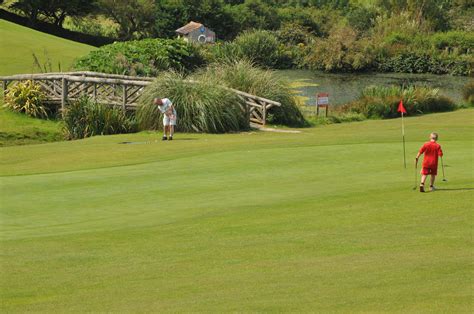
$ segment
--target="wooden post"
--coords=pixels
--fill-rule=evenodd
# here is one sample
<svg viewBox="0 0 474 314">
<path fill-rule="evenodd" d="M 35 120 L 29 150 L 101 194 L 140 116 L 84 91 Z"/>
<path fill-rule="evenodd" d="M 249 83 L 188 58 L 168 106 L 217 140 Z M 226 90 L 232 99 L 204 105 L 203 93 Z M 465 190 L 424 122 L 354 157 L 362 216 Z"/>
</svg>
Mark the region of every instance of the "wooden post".
<svg viewBox="0 0 474 314">
<path fill-rule="evenodd" d="M 97 84 L 95 83 L 93 83 L 93 99 L 95 103 L 97 100 Z"/>
<path fill-rule="evenodd" d="M 4 80 L 3 81 L 2 83 L 3 87 L 3 102 L 5 102 L 7 91 L 8 81 Z"/>
<path fill-rule="evenodd" d="M 67 80 L 64 76 L 62 79 L 62 83 L 61 102 L 61 112 L 64 117 L 65 110 L 65 108 L 68 98 L 68 85 Z"/>
<path fill-rule="evenodd" d="M 263 124 L 261 125 L 265 126 L 266 124 L 266 115 L 267 115 L 266 113 L 267 107 L 266 103 L 263 103 L 263 107 L 262 105 L 263 111 L 263 122 L 262 120 Z"/>
<path fill-rule="evenodd" d="M 124 83 L 122 86 L 122 107 L 124 112 L 126 111 L 127 95 L 127 87 Z"/>
</svg>

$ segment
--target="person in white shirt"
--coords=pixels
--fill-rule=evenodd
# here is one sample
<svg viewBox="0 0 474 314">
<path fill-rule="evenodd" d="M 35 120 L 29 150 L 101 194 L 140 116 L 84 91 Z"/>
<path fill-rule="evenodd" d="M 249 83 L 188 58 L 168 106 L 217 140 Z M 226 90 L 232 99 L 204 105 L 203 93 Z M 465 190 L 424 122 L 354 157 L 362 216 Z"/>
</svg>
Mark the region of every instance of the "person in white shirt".
<svg viewBox="0 0 474 314">
<path fill-rule="evenodd" d="M 174 131 L 174 127 L 176 126 L 177 117 L 176 110 L 173 105 L 171 101 L 167 98 L 159 99 L 161 98 L 154 98 L 153 103 L 158 106 L 159 110 L 163 115 L 163 122 L 164 132 L 162 140 L 173 140 Z M 169 134 L 169 137 L 166 136 Z"/>
</svg>

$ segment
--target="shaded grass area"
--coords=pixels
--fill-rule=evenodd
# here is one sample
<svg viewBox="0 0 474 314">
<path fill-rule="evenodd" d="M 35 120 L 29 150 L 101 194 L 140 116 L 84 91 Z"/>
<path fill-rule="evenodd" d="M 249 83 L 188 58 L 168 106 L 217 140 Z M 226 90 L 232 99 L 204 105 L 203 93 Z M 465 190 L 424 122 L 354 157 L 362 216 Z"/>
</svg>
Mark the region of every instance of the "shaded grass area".
<svg viewBox="0 0 474 314">
<path fill-rule="evenodd" d="M 73 60 L 78 57 L 86 54 L 94 48 L 94 47 L 61 38 L 24 27 L 4 20 L 0 20 L 0 61 L 0 75 L 8 75 L 24 73 L 35 73 L 40 70 L 33 65 L 33 53 L 40 59 L 41 66 L 50 58 L 51 64 L 52 71 L 59 71 L 59 63 L 62 71 L 70 70 Z"/>
<path fill-rule="evenodd" d="M 49 142 L 59 141 L 64 138 L 62 134 L 59 122 L 55 121 L 32 118 L 20 113 L 13 112 L 5 108 L 2 108 L 2 102 L 0 99 L 0 146 L 24 145 L 29 144 L 35 144 Z"/>
<path fill-rule="evenodd" d="M 41 311 L 168 311 L 304 311 L 467 312 L 471 310 L 472 224 L 472 191 L 474 174 L 471 135 L 474 130 L 474 109 L 407 118 L 407 151 L 412 157 L 431 130 L 440 132 L 449 183 L 439 183 L 439 187 L 452 190 L 423 194 L 412 191 L 413 171 L 402 167 L 399 120 L 369 121 L 304 129 L 300 134 L 254 132 L 222 135 L 179 134 L 174 142 L 155 142 L 160 134 L 150 133 L 95 137 L 79 141 L 1 148 L 0 165 L 2 195 L 0 243 L 2 251 L 0 265 L 4 272 L 0 283 L 1 309 L 6 312 Z M 125 141 L 141 142 L 136 145 L 117 144 Z"/>
</svg>

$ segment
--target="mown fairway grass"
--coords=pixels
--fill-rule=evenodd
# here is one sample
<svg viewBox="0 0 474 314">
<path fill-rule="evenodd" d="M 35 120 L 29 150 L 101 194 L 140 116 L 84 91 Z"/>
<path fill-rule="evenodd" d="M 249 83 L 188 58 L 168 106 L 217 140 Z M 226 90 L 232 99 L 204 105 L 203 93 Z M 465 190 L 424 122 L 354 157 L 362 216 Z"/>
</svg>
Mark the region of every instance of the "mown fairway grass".
<svg viewBox="0 0 474 314">
<path fill-rule="evenodd" d="M 0 19 L 0 75 L 8 75 L 24 73 L 35 73 L 40 70 L 33 65 L 33 52 L 39 58 L 42 65 L 46 62 L 49 57 L 53 71 L 59 71 L 58 63 L 60 63 L 62 72 L 69 70 L 74 59 L 86 54 L 94 48 L 94 47 L 68 40 L 44 33 L 40 32 Z"/>
<path fill-rule="evenodd" d="M 1 268 L 0 295 L 2 312 L 42 311 L 47 312 L 110 311 L 114 312 L 249 311 L 326 311 L 468 312 L 472 310 L 472 211 L 474 181 L 473 158 L 474 110 L 460 111 L 406 119 L 408 156 L 410 161 L 431 130 L 439 131 L 444 150 L 448 183 L 439 182 L 440 192 L 422 194 L 413 190 L 413 168 L 403 170 L 400 139 L 400 120 L 369 121 L 307 129 L 300 134 L 250 133 L 223 135 L 197 135 L 179 134 L 174 142 L 154 142 L 160 134 L 149 133 L 91 138 L 86 140 L 0 148 L 1 198 Z M 117 144 L 124 141 L 144 142 L 131 145 Z"/>
</svg>

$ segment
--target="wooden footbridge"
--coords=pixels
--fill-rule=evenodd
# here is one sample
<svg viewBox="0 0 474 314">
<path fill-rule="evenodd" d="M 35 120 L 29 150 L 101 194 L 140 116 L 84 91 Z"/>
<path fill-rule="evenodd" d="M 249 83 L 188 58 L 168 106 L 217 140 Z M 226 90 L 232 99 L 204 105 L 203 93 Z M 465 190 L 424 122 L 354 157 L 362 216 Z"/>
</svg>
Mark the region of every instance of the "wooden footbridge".
<svg viewBox="0 0 474 314">
<path fill-rule="evenodd" d="M 68 103 L 76 100 L 83 96 L 89 97 L 98 103 L 120 107 L 124 110 L 135 110 L 138 105 L 138 100 L 142 93 L 144 88 L 154 80 L 153 78 L 108 74 L 85 71 L 78 72 L 66 72 L 31 74 L 24 74 L 9 76 L 2 76 L 0 79 L 3 83 L 3 88 L 4 96 L 8 91 L 9 86 L 18 82 L 31 80 L 35 83 L 40 85 L 42 90 L 46 94 L 47 102 L 56 105 L 61 106 L 61 111 L 64 111 Z M 248 112 L 250 122 L 253 127 L 260 127 L 265 126 L 267 117 L 268 110 L 274 106 L 281 106 L 280 103 L 234 89 L 230 89 L 238 95 L 243 101 L 246 106 L 244 110 Z M 190 84 L 196 83 L 191 81 Z"/>
</svg>

